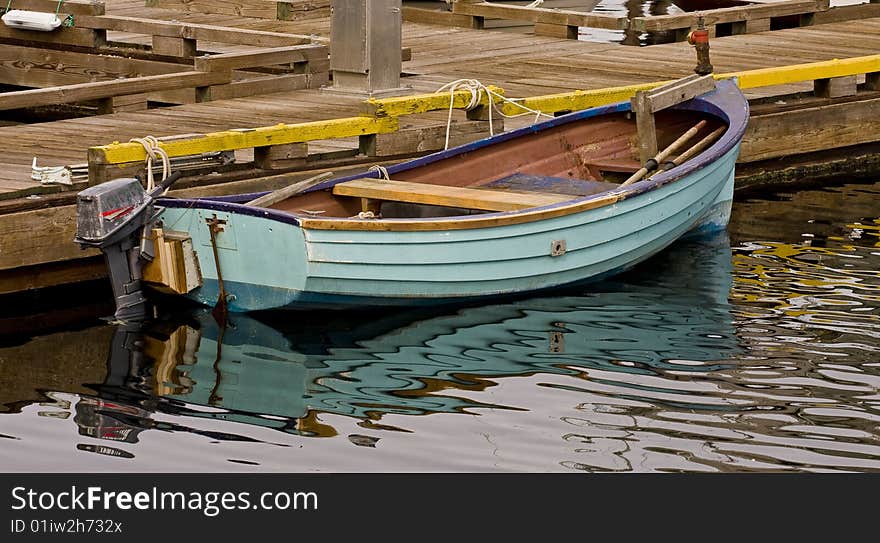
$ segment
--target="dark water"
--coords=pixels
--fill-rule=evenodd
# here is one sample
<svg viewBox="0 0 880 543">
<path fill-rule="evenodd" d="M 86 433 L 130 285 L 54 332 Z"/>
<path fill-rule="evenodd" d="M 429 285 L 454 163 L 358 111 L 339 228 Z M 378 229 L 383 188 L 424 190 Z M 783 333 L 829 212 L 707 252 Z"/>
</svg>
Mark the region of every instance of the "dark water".
<svg viewBox="0 0 880 543">
<path fill-rule="evenodd" d="M 0 348 L 0 459 L 5 471 L 456 471 L 530 471 L 880 471 L 880 183 L 853 183 L 738 200 L 729 235 L 679 243 L 631 273 L 581 290 L 545 297 L 454 309 L 356 313 L 312 313 L 253 318 L 238 316 L 222 334 L 203 311 L 186 311 L 140 330 L 114 329 L 84 317 L 78 326 L 31 339 L 7 335 L 7 346 Z"/>
</svg>

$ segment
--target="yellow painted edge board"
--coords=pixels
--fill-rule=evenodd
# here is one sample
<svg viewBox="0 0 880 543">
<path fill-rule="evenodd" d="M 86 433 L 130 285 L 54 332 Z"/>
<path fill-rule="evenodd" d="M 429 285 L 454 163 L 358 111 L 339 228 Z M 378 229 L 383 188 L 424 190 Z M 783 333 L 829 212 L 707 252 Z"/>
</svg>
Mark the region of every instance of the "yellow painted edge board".
<svg viewBox="0 0 880 543">
<path fill-rule="evenodd" d="M 327 139 L 395 132 L 398 128 L 398 118 L 389 118 L 354 117 L 294 124 L 282 124 L 251 129 L 217 132 L 191 138 L 160 142 L 160 146 L 172 157 L 196 155 L 221 150 L 233 150 Z M 143 145 L 136 143 L 116 143 L 108 145 L 90 148 L 90 161 L 101 164 L 114 164 L 143 161 L 147 158 Z"/>
<path fill-rule="evenodd" d="M 721 74 L 714 74 L 715 79 L 723 79 L 736 78 L 739 87 L 745 89 L 787 84 L 867 73 L 880 72 L 880 55 L 866 56 L 779 67 L 766 68 Z M 672 81 L 659 81 L 650 83 L 547 95 L 527 98 L 516 101 L 531 109 L 539 110 L 547 113 L 568 110 L 574 111 L 608 104 L 628 99 L 634 96 L 637 91 L 651 89 Z M 523 113 L 522 109 L 508 103 L 502 108 L 505 114 Z"/>
<path fill-rule="evenodd" d="M 715 78 L 722 78 L 737 77 L 740 88 L 744 89 L 778 85 L 808 81 L 819 79 L 871 73 L 880 71 L 880 55 L 869 55 L 871 56 L 856 57 L 779 67 L 750 70 L 726 74 L 722 74 Z"/>
</svg>

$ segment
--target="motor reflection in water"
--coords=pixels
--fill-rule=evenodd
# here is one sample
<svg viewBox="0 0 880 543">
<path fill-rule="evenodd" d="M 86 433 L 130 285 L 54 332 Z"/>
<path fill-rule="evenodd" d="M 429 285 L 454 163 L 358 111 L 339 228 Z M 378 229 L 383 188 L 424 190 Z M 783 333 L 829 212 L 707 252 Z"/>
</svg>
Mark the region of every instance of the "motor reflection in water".
<svg viewBox="0 0 880 543">
<path fill-rule="evenodd" d="M 578 375 L 589 369 L 647 375 L 708 373 L 730 367 L 739 350 L 728 300 L 731 284 L 731 249 L 725 233 L 712 239 L 680 243 L 638 271 L 573 292 L 481 306 L 350 313 L 336 312 L 232 317 L 229 327 L 220 329 L 207 310 L 198 310 L 140 327 L 118 327 L 110 348 L 108 378 L 98 389 L 101 401 L 83 398 L 84 409 L 99 416 L 78 416 L 81 432 L 106 439 L 134 439 L 143 428 L 171 429 L 168 424 L 157 425 L 148 417 L 151 411 L 242 422 L 309 436 L 333 436 L 337 432 L 317 418 L 324 412 L 356 418 L 374 425 L 387 413 L 414 415 L 467 412 L 479 407 L 518 409 L 514 406 L 486 405 L 459 392 L 488 389 L 496 378 L 542 374 Z M 688 407 L 719 409 L 719 405 L 702 406 L 697 399 Z M 640 396 L 639 385 L 632 384 L 631 395 Z M 217 439 L 247 439 L 225 434 Z"/>
</svg>

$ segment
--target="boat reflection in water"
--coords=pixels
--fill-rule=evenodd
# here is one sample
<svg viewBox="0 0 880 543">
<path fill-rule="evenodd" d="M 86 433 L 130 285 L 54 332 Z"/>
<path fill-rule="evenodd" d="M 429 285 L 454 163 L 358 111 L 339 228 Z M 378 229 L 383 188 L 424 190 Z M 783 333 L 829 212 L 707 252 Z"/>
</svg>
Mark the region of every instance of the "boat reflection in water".
<svg viewBox="0 0 880 543">
<path fill-rule="evenodd" d="M 576 294 L 518 300 L 484 306 L 381 312 L 315 312 L 253 317 L 234 315 L 228 328 L 220 330 L 207 309 L 185 314 L 185 323 L 156 322 L 143 329 L 119 327 L 112 344 L 107 380 L 99 389 L 103 413 L 117 413 L 106 402 L 135 403 L 143 408 L 182 415 L 238 421 L 305 435 L 334 436 L 336 432 L 317 418 L 322 412 L 355 417 L 374 424 L 387 413 L 419 415 L 460 412 L 483 406 L 470 391 L 484 390 L 496 384 L 491 379 L 539 374 L 578 374 L 590 369 L 650 375 L 710 372 L 728 367 L 739 351 L 727 298 L 731 287 L 731 252 L 726 233 L 711 239 L 679 243 L 631 273 L 587 287 Z M 116 419 L 134 427 L 155 426 L 148 418 L 120 411 Z M 632 396 L 639 396 L 638 385 L 632 385 Z M 700 410 L 699 401 L 688 406 Z"/>
</svg>

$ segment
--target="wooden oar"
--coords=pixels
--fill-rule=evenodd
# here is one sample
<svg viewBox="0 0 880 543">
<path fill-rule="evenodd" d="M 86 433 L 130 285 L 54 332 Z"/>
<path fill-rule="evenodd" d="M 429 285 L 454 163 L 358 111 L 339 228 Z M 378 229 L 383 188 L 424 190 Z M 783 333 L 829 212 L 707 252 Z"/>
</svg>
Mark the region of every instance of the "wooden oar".
<svg viewBox="0 0 880 543">
<path fill-rule="evenodd" d="M 675 152 L 685 143 L 698 133 L 706 124 L 706 120 L 701 120 L 697 124 L 668 146 L 652 158 L 647 161 L 645 165 L 620 185 L 622 188 L 640 180 L 643 177 L 650 171 L 654 170 L 657 166 Z"/>
<path fill-rule="evenodd" d="M 671 161 L 661 163 L 656 171 L 652 173 L 651 177 L 657 173 L 671 169 L 683 163 L 702 151 L 710 145 L 728 129 L 725 125 L 717 129 L 706 136 L 690 148 Z"/>
<path fill-rule="evenodd" d="M 306 190 L 333 176 L 333 172 L 325 172 L 297 183 L 281 188 L 250 201 L 246 205 L 258 207 L 267 207 L 285 199 L 289 198 Z"/>
</svg>

